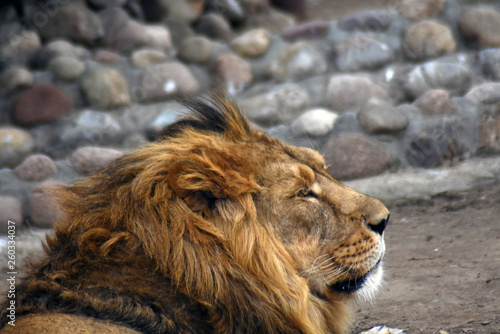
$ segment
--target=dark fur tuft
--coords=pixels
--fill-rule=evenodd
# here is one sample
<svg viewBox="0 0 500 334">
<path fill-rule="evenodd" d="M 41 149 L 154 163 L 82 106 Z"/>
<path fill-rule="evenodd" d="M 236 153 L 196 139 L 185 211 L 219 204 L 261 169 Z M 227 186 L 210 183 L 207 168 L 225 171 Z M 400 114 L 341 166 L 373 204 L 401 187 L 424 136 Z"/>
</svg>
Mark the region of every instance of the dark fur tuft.
<svg viewBox="0 0 500 334">
<path fill-rule="evenodd" d="M 190 110 L 191 114 L 168 126 L 161 131 L 158 136 L 158 140 L 174 137 L 188 129 L 192 129 L 198 131 L 205 131 L 223 134 L 230 132 L 240 132 L 240 136 L 251 134 L 250 126 L 236 105 L 232 103 L 225 93 L 214 93 L 216 101 L 212 101 L 205 98 L 189 99 L 179 101 Z"/>
</svg>

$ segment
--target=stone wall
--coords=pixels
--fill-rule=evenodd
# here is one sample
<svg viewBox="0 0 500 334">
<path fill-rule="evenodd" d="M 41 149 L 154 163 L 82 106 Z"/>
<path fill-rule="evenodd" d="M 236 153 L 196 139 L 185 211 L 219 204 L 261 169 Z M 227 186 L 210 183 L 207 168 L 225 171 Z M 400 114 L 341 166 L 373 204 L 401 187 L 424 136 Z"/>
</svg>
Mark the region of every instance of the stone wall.
<svg viewBox="0 0 500 334">
<path fill-rule="evenodd" d="M 409 169 L 455 165 L 473 156 L 496 155 L 500 152 L 500 1 L 393 1 L 388 7 L 361 11 L 330 20 L 304 19 L 273 7 L 265 0 L 240 1 L 218 0 L 158 0 L 145 2 L 120 0 L 48 0 L 37 3 L 28 0 L 16 7 L 4 4 L 0 14 L 0 226 L 8 219 L 38 227 L 51 227 L 57 212 L 51 201 L 51 186 L 70 182 L 100 168 L 112 159 L 154 138 L 158 131 L 178 118 L 185 109 L 175 101 L 179 96 L 199 96 L 214 88 L 227 89 L 254 124 L 269 134 L 292 144 L 314 148 L 324 154 L 332 175 L 344 181 Z"/>
</svg>

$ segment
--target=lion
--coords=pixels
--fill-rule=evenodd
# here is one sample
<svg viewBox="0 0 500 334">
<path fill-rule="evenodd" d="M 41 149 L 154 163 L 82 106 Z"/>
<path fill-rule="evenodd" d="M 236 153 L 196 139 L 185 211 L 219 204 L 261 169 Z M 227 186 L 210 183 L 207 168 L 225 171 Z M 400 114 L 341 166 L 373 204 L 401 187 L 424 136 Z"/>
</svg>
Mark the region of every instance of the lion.
<svg viewBox="0 0 500 334">
<path fill-rule="evenodd" d="M 253 128 L 235 104 L 223 94 L 216 94 L 213 102 L 200 98 L 186 102 L 192 113 L 166 128 L 157 141 L 117 159 L 101 170 L 80 181 L 56 190 L 62 213 L 55 223 L 54 234 L 46 237 L 44 258 L 30 264 L 25 279 L 16 286 L 15 327 L 10 325 L 6 303 L 2 308 L 1 325 L 4 333 L 202 333 L 347 333 L 350 326 L 349 301 L 358 297 L 371 298 L 382 281 L 382 259 L 385 249 L 383 234 L 389 219 L 389 211 L 379 200 L 359 193 L 338 182 L 326 171 L 323 157 L 312 149 L 289 146 Z"/>
</svg>

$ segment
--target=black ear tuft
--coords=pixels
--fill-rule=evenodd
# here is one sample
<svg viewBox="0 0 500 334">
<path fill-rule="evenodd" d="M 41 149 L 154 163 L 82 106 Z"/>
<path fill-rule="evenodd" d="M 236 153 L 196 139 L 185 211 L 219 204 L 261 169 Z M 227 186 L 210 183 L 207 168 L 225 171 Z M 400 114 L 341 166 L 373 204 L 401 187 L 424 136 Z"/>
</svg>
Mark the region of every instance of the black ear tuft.
<svg viewBox="0 0 500 334">
<path fill-rule="evenodd" d="M 213 96 L 213 101 L 204 98 L 188 99 L 179 101 L 191 111 L 191 114 L 167 127 L 159 133 L 158 140 L 164 139 L 178 135 L 187 129 L 192 129 L 202 131 L 207 131 L 224 135 L 234 138 L 240 138 L 250 136 L 252 132 L 250 125 L 237 106 L 224 92 L 216 92 Z"/>
<path fill-rule="evenodd" d="M 209 209 L 210 211 L 214 211 L 216 208 L 216 204 L 217 198 L 212 192 L 208 191 L 202 191 L 198 193 L 200 197 L 205 203 Z"/>
<path fill-rule="evenodd" d="M 209 131 L 219 133 L 224 133 L 228 126 L 226 118 L 223 112 L 212 102 L 206 99 L 198 98 L 199 99 L 182 100 L 181 103 L 189 109 L 194 114 L 185 117 L 162 130 L 158 135 L 158 139 L 173 137 L 182 132 L 185 128 L 190 128 L 201 131 Z"/>
</svg>

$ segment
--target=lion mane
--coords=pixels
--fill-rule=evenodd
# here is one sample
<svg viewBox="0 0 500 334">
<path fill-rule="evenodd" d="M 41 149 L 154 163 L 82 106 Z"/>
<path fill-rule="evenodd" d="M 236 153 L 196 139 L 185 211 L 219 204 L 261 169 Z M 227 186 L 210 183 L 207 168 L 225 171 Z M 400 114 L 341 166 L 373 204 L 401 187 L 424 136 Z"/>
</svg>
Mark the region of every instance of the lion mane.
<svg viewBox="0 0 500 334">
<path fill-rule="evenodd" d="M 389 214 L 378 200 L 361 195 L 333 180 L 324 170 L 324 162 L 318 153 L 308 149 L 291 147 L 252 128 L 237 106 L 219 93 L 213 102 L 201 99 L 185 102 L 192 113 L 166 128 L 157 141 L 117 159 L 100 171 L 76 183 L 56 189 L 62 213 L 55 223 L 54 234 L 47 236 L 44 257 L 29 265 L 24 278 L 17 286 L 16 309 L 16 327 L 7 325 L 6 306 L 2 310 L 1 324 L 4 333 L 71 333 L 71 323 L 79 330 L 138 333 L 343 333 L 348 330 L 350 316 L 345 303 L 361 287 L 377 266 L 383 253 L 381 236 Z M 318 185 L 320 181 L 325 184 L 322 193 Z M 348 255 L 350 245 L 355 254 Z"/>
</svg>

